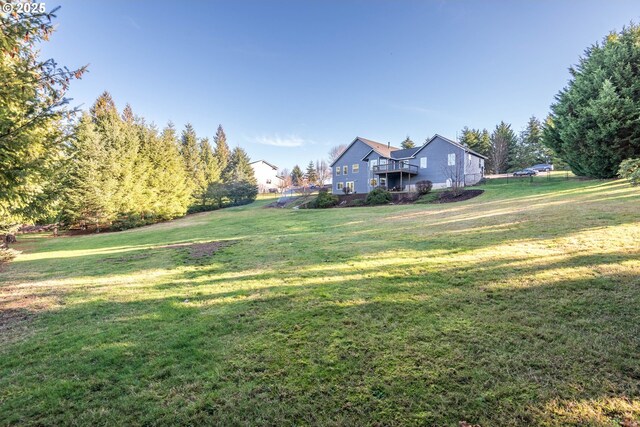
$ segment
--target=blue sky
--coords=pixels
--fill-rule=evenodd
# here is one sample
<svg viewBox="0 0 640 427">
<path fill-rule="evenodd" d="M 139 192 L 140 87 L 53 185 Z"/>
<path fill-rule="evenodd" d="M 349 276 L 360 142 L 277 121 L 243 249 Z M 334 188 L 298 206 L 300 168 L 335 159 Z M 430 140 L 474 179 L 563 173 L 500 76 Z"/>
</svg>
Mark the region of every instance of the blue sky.
<svg viewBox="0 0 640 427">
<path fill-rule="evenodd" d="M 200 137 L 212 137 L 219 123 L 225 128 L 230 146 L 242 145 L 254 160 L 265 159 L 282 167 L 307 164 L 310 159 L 324 158 L 330 147 L 360 136 L 397 145 L 408 135 L 418 143 L 435 133 L 454 138 L 463 126 L 491 128 L 503 119 L 519 131 L 532 114 L 544 119 L 556 92 L 567 83 L 569 65 L 574 64 L 587 46 L 640 16 L 640 6 L 637 1 L 348 1 L 155 1 L 59 0 L 58 31 L 41 52 L 72 68 L 89 63 L 89 73 L 71 87 L 72 104 L 88 108 L 103 90 L 110 91 L 120 109 L 129 102 L 135 112 L 162 127 L 171 119 L 179 129 L 191 121 Z"/>
</svg>

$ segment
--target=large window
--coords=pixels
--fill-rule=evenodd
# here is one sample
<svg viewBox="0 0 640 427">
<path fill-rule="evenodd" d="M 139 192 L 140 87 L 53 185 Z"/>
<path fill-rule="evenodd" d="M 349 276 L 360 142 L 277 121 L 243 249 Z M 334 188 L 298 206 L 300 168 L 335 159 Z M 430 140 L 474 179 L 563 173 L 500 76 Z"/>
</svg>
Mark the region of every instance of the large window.
<svg viewBox="0 0 640 427">
<path fill-rule="evenodd" d="M 348 173 L 348 167 L 349 166 L 345 165 L 343 167 L 343 175 L 347 175 Z"/>
<path fill-rule="evenodd" d="M 452 153 L 448 154 L 448 165 L 450 166 L 454 166 L 456 162 L 456 158 L 455 153 Z"/>
<path fill-rule="evenodd" d="M 353 164 L 352 167 L 352 173 L 358 173 L 359 171 L 359 164 Z"/>
<path fill-rule="evenodd" d="M 336 170 L 336 175 L 339 175 L 337 176 L 341 175 L 341 167 L 339 166 L 335 168 Z"/>
<path fill-rule="evenodd" d="M 426 169 L 427 167 L 427 157 L 421 157 L 420 160 L 420 168 L 422 169 Z"/>
<path fill-rule="evenodd" d="M 370 169 L 373 170 L 375 166 L 379 165 L 378 164 L 378 160 L 376 159 L 372 159 L 374 160 L 370 160 Z"/>
<path fill-rule="evenodd" d="M 353 181 L 349 181 L 347 182 L 346 183 L 346 188 L 350 190 L 348 191 L 352 193 L 354 192 L 354 183 Z"/>
<path fill-rule="evenodd" d="M 381 165 L 386 165 L 387 163 L 387 159 L 385 158 L 380 158 L 379 163 Z"/>
<path fill-rule="evenodd" d="M 345 185 L 341 182 L 338 182 L 337 185 L 337 190 L 342 190 L 344 186 Z"/>
</svg>

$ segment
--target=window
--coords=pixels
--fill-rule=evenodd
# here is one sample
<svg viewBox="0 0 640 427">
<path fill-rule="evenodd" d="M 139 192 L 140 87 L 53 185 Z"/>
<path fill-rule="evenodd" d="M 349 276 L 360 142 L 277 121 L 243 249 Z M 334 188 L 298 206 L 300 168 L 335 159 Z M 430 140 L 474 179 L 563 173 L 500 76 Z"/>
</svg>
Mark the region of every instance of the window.
<svg viewBox="0 0 640 427">
<path fill-rule="evenodd" d="M 386 186 L 386 178 L 380 178 L 380 186 L 384 186 L 382 187 Z"/>
<path fill-rule="evenodd" d="M 271 179 L 267 179 L 266 182 L 266 184 L 271 184 L 272 182 L 272 180 Z"/>
<path fill-rule="evenodd" d="M 345 185 L 341 182 L 338 182 L 337 185 L 337 190 L 342 190 L 344 186 Z"/>
<path fill-rule="evenodd" d="M 454 166 L 456 162 L 456 158 L 455 153 L 452 153 L 448 154 L 448 165 L 450 166 Z"/>
<path fill-rule="evenodd" d="M 370 184 L 372 187 L 376 187 L 377 185 L 377 181 L 375 178 L 370 180 Z"/>
<path fill-rule="evenodd" d="M 346 182 L 346 186 L 348 190 L 349 188 L 349 192 L 353 193 L 354 191 L 354 182 L 352 181 L 348 181 L 350 182 Z"/>
<path fill-rule="evenodd" d="M 383 158 L 380 158 L 379 163 L 381 165 L 386 165 L 387 163 L 387 159 Z"/>
<path fill-rule="evenodd" d="M 343 167 L 343 175 L 347 175 L 348 173 L 348 167 L 349 166 L 345 165 Z"/>
<path fill-rule="evenodd" d="M 420 160 L 420 168 L 422 169 L 426 169 L 427 167 L 427 157 L 421 157 Z"/>
<path fill-rule="evenodd" d="M 341 175 L 341 167 L 339 166 L 337 167 L 336 168 L 336 175 Z"/>
<path fill-rule="evenodd" d="M 373 170 L 375 166 L 379 165 L 378 164 L 378 160 L 376 159 L 370 161 L 370 169 Z"/>
<path fill-rule="evenodd" d="M 352 173 L 358 173 L 359 171 L 359 164 L 353 164 L 352 167 Z"/>
</svg>

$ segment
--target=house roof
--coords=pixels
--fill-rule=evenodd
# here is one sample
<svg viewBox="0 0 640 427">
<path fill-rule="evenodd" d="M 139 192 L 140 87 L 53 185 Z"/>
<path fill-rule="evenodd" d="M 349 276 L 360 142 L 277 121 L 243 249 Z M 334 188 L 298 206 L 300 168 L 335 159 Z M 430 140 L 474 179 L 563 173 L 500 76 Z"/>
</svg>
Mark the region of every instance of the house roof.
<svg viewBox="0 0 640 427">
<path fill-rule="evenodd" d="M 462 149 L 466 152 L 486 160 L 487 157 L 475 151 L 464 145 L 438 134 L 436 134 L 431 138 L 424 144 L 415 151 L 411 157 L 415 157 L 415 155 L 438 137 L 449 143 Z"/>
<path fill-rule="evenodd" d="M 371 148 L 375 152 L 384 157 L 391 158 L 391 152 L 399 149 L 396 147 L 374 141 L 364 138 L 360 137 L 356 137 L 334 161 L 329 166 L 333 166 L 351 147 L 355 142 L 360 141 Z M 367 155 L 371 153 L 369 152 Z"/>
<path fill-rule="evenodd" d="M 274 169 L 274 170 L 278 170 L 278 167 L 264 160 L 259 160 L 249 163 L 251 165 L 253 164 L 262 162 L 268 165 Z"/>
<path fill-rule="evenodd" d="M 402 149 L 397 150 L 391 152 L 391 156 L 395 159 L 402 159 L 411 157 L 422 147 L 412 147 L 414 148 Z"/>
</svg>

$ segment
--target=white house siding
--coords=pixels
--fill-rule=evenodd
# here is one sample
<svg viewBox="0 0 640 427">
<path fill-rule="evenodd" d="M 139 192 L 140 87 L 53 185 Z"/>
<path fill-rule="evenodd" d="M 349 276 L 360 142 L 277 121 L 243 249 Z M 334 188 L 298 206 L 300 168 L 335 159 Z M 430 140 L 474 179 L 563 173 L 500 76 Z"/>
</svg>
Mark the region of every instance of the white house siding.
<svg viewBox="0 0 640 427">
<path fill-rule="evenodd" d="M 277 168 L 262 160 L 251 163 L 257 181 L 259 192 L 265 193 L 272 189 L 279 190 L 282 178 L 277 175 Z"/>
</svg>

